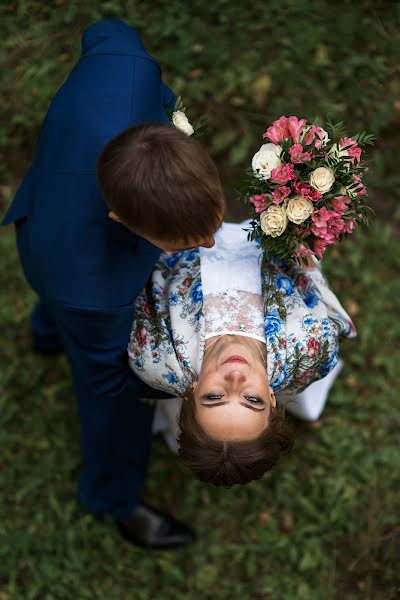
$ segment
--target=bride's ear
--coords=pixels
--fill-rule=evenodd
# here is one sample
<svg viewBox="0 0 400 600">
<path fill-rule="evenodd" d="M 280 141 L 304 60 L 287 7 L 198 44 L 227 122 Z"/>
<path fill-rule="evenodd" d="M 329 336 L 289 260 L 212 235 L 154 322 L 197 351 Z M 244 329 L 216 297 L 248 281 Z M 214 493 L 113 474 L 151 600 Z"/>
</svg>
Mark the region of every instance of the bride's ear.
<svg viewBox="0 0 400 600">
<path fill-rule="evenodd" d="M 270 385 L 269 389 L 271 401 L 271 404 L 273 408 L 276 408 L 276 397 L 273 390 L 271 386 Z"/>
</svg>

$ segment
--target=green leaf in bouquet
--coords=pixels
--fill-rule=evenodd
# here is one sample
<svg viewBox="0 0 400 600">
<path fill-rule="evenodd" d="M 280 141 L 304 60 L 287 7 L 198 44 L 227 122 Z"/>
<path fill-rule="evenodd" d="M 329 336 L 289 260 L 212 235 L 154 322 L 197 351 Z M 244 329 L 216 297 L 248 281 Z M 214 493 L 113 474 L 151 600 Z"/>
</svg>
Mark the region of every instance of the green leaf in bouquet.
<svg viewBox="0 0 400 600">
<path fill-rule="evenodd" d="M 349 144 L 345 146 L 341 146 L 340 149 L 341 152 L 346 151 L 353 147 L 353 143 Z M 350 158 L 348 157 L 343 157 L 346 158 Z"/>
<path fill-rule="evenodd" d="M 369 145 L 373 145 L 377 137 L 373 134 L 368 133 L 364 131 L 351 137 L 359 144 L 359 146 Z"/>
<path fill-rule="evenodd" d="M 335 142 L 344 137 L 346 137 L 347 132 L 346 131 L 345 126 L 343 121 L 336 123 L 335 124 L 329 121 L 327 121 L 326 126 L 326 132 L 327 130 L 329 136 L 333 142 Z"/>
</svg>

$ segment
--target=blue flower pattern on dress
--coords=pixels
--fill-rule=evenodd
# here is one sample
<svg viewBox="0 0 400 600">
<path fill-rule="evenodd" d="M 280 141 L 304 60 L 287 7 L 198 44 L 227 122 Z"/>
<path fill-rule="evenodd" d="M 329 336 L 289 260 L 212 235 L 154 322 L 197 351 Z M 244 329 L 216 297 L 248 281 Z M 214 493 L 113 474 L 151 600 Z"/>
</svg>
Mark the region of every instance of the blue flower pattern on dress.
<svg viewBox="0 0 400 600">
<path fill-rule="evenodd" d="M 136 374 L 151 386 L 175 395 L 181 394 L 192 381 L 192 375 L 200 371 L 203 354 L 205 334 L 199 249 L 193 249 L 169 254 L 162 254 L 151 275 L 151 283 L 136 299 L 134 320 L 128 349 L 130 365 Z M 301 390 L 314 381 L 327 375 L 338 362 L 338 336 L 355 338 L 355 329 L 350 319 L 328 307 L 322 298 L 316 274 L 305 270 L 297 265 L 264 257 L 261 267 L 267 353 L 267 371 L 270 384 L 275 391 L 287 389 L 294 392 Z M 321 281 L 327 285 L 320 271 L 315 268 Z"/>
<path fill-rule="evenodd" d="M 270 336 L 280 331 L 282 324 L 282 322 L 277 311 L 273 311 L 266 315 L 265 322 L 265 333 L 266 337 Z"/>
<path fill-rule="evenodd" d="M 317 295 L 315 294 L 310 294 L 303 298 L 306 305 L 310 308 L 312 308 L 316 306 L 318 304 L 319 300 Z"/>
<path fill-rule="evenodd" d="M 285 292 L 287 296 L 291 295 L 294 291 L 294 285 L 293 281 L 289 278 L 285 276 L 281 275 L 278 275 L 276 279 L 276 288 Z"/>
<path fill-rule="evenodd" d="M 195 303 L 199 303 L 203 301 L 203 295 L 202 290 L 201 281 L 197 281 L 192 287 L 190 293 L 191 300 Z"/>
<path fill-rule="evenodd" d="M 178 382 L 178 380 L 175 374 L 171 371 L 166 374 L 166 378 L 169 384 L 177 384 Z"/>
</svg>

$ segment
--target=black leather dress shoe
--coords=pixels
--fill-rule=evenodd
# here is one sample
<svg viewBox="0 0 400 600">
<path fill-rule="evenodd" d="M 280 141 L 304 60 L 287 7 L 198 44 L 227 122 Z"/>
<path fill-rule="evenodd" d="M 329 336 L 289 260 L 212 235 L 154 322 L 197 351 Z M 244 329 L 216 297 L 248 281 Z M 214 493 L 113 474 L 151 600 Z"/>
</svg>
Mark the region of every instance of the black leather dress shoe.
<svg viewBox="0 0 400 600">
<path fill-rule="evenodd" d="M 140 503 L 138 506 L 126 519 L 117 521 L 116 523 L 121 534 L 125 539 L 132 543 L 146 548 L 161 549 L 174 548 L 181 545 L 187 544 L 195 540 L 195 535 L 187 526 L 168 515 L 148 506 Z"/>
</svg>

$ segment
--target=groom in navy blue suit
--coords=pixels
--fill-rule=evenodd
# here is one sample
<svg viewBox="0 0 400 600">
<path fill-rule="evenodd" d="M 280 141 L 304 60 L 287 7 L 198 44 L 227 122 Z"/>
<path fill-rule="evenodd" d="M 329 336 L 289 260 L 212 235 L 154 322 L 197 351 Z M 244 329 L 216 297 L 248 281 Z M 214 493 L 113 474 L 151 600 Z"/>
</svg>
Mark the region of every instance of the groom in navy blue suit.
<svg viewBox="0 0 400 600">
<path fill-rule="evenodd" d="M 84 468 L 79 487 L 79 498 L 88 510 L 98 516 L 111 513 L 125 537 L 135 543 L 151 547 L 170 547 L 189 542 L 193 536 L 188 528 L 171 517 L 141 503 L 138 494 L 146 474 L 151 438 L 153 407 L 137 399 L 158 394 L 138 380 L 129 369 L 126 352 L 133 315 L 133 300 L 144 285 L 160 253 L 160 249 L 108 217 L 108 208 L 99 190 L 96 178 L 96 162 L 104 145 L 128 127 L 149 122 L 169 125 L 166 108 L 173 109 L 174 95 L 162 81 L 159 63 L 148 54 L 135 31 L 120 20 L 107 20 L 88 27 L 83 37 L 81 58 L 51 103 L 40 133 L 33 163 L 4 219 L 3 224 L 15 223 L 19 253 L 27 280 L 40 298 L 32 317 L 33 345 L 38 352 L 49 353 L 64 350 L 70 364 L 81 422 L 81 444 Z"/>
</svg>

